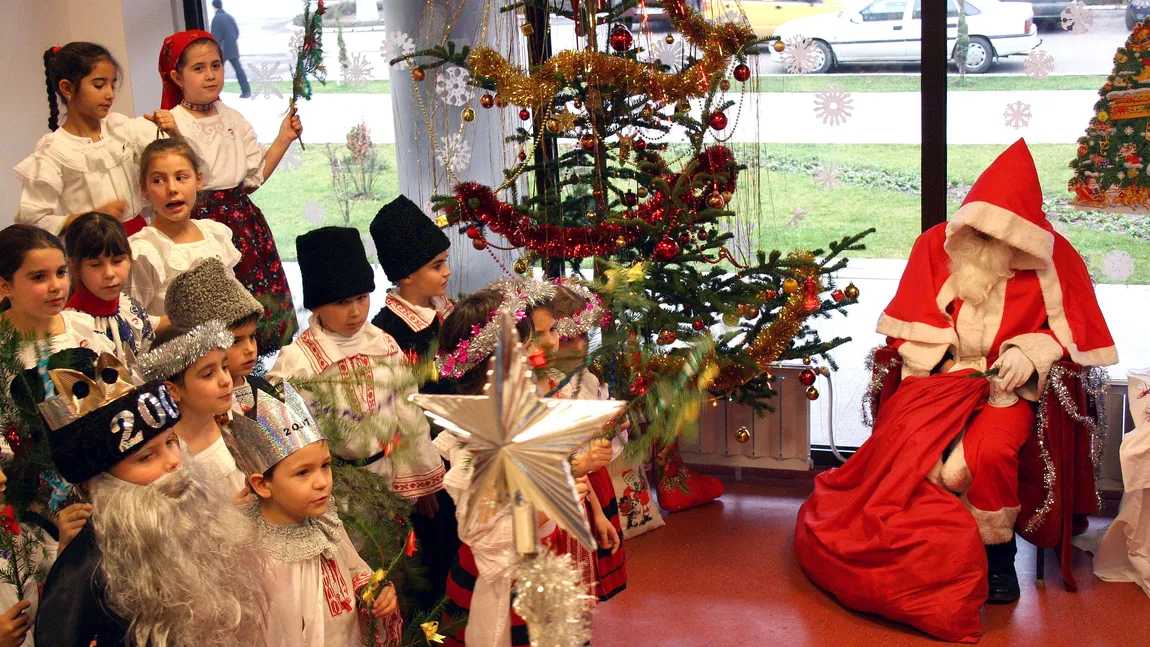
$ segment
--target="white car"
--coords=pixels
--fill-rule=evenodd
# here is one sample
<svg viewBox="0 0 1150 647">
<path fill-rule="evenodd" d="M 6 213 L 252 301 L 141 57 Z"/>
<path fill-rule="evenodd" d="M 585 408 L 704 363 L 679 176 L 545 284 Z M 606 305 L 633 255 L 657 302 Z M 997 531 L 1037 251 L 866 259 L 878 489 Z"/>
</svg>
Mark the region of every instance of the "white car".
<svg viewBox="0 0 1150 647">
<path fill-rule="evenodd" d="M 921 10 L 922 0 L 873 0 L 858 5 L 858 10 L 806 17 L 784 23 L 773 33 L 787 43 L 805 38 L 813 41 L 815 58 L 806 68 L 819 74 L 840 63 L 920 62 L 922 29 Z M 1032 10 L 1028 4 L 1000 2 L 996 0 L 966 0 L 966 18 L 970 43 L 965 63 L 967 72 L 982 73 L 989 69 L 995 58 L 1029 53 L 1039 42 Z M 932 2 L 945 1 L 948 5 L 948 58 L 953 59 L 953 51 L 958 31 L 958 8 L 955 0 L 927 0 Z"/>
</svg>

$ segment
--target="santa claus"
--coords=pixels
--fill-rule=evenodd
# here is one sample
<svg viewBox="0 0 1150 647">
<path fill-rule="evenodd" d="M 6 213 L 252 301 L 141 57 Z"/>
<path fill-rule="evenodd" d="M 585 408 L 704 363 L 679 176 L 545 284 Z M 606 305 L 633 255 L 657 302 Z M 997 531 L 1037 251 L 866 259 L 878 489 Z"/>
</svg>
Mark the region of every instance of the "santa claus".
<svg viewBox="0 0 1150 647">
<path fill-rule="evenodd" d="M 1020 597 L 1015 567 L 1014 525 L 1019 513 L 1018 455 L 1035 424 L 1035 406 L 1053 365 L 1065 357 L 1086 367 L 1116 364 L 1117 353 L 1100 311 L 1085 264 L 1067 240 L 1055 232 L 1042 210 L 1042 195 L 1034 163 L 1023 140 L 1009 148 L 982 174 L 951 221 L 924 232 L 916 242 L 896 294 L 879 319 L 878 330 L 902 358 L 903 383 L 878 413 L 873 436 L 845 466 L 818 476 L 814 493 L 801 509 L 795 537 L 799 560 L 812 579 L 850 606 L 912 624 L 945 640 L 975 640 L 980 632 L 979 609 L 984 602 L 1011 603 Z"/>
</svg>

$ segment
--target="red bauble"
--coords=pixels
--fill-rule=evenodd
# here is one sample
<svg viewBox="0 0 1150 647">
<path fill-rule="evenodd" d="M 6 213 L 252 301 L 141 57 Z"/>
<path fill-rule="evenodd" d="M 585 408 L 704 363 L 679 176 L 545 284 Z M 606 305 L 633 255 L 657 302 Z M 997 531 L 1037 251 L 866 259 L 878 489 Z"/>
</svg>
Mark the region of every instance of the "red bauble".
<svg viewBox="0 0 1150 647">
<path fill-rule="evenodd" d="M 524 161 L 527 159 L 527 155 L 525 151 L 520 151 L 517 155 L 517 159 L 520 161 Z"/>
<path fill-rule="evenodd" d="M 777 290 L 770 289 L 765 291 L 764 295 L 766 300 L 774 300 L 778 295 Z"/>
<path fill-rule="evenodd" d="M 624 52 L 632 48 L 634 39 L 630 31 L 624 25 L 618 24 L 612 28 L 609 37 L 609 43 L 612 49 L 617 52 Z"/>
<path fill-rule="evenodd" d="M 679 244 L 670 238 L 665 237 L 656 244 L 652 253 L 656 259 L 664 262 L 668 262 L 674 259 L 680 251 Z"/>
<path fill-rule="evenodd" d="M 524 121 L 530 120 L 531 116 L 530 110 L 527 108 L 522 108 L 519 112 L 519 118 Z"/>
<path fill-rule="evenodd" d="M 480 103 L 483 108 L 488 109 L 492 108 L 495 104 L 495 99 L 493 95 L 489 94 L 483 94 L 480 99 Z"/>
<path fill-rule="evenodd" d="M 706 326 L 704 321 L 697 320 L 692 323 L 693 330 L 698 331 L 702 331 Z"/>
<path fill-rule="evenodd" d="M 593 151 L 596 146 L 596 138 L 594 134 L 590 133 L 585 133 L 580 138 L 580 145 L 584 151 Z"/>
<path fill-rule="evenodd" d="M 482 235 L 482 233 L 478 226 L 474 225 L 470 225 L 466 230 L 466 234 L 470 239 L 474 240 L 480 238 Z"/>
<path fill-rule="evenodd" d="M 702 241 L 706 241 L 709 237 L 709 234 L 707 230 L 700 228 L 696 234 L 697 238 Z"/>
<path fill-rule="evenodd" d="M 810 386 L 814 384 L 817 375 L 814 370 L 807 368 L 801 371 L 799 375 L 799 381 L 805 386 Z"/>
<path fill-rule="evenodd" d="M 691 236 L 689 232 L 684 232 L 679 235 L 679 241 L 681 245 L 686 246 L 690 244 L 691 240 Z"/>
<path fill-rule="evenodd" d="M 634 140 L 633 145 L 636 150 L 641 152 L 647 150 L 647 143 L 643 138 L 638 138 Z"/>
<path fill-rule="evenodd" d="M 711 128 L 715 130 L 724 130 L 728 124 L 728 117 L 721 111 L 715 111 L 709 116 L 708 123 Z"/>
<path fill-rule="evenodd" d="M 733 71 L 733 75 L 736 80 L 740 82 L 746 82 L 751 77 L 751 69 L 745 64 L 738 64 Z"/>
</svg>

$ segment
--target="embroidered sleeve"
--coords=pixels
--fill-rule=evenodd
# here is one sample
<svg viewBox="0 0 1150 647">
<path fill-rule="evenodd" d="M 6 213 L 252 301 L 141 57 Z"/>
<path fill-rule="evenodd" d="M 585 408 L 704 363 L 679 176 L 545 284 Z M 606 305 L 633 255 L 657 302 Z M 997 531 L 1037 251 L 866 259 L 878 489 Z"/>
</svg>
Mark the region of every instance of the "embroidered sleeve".
<svg viewBox="0 0 1150 647">
<path fill-rule="evenodd" d="M 15 216 L 15 223 L 34 225 L 58 235 L 66 220 L 66 215 L 60 213 L 60 198 L 63 192 L 63 171 L 60 166 L 44 156 L 34 153 L 15 167 L 15 171 L 22 183 L 22 189 L 18 211 Z"/>
<path fill-rule="evenodd" d="M 158 252 L 152 244 L 143 240 L 132 241 L 132 253 L 133 259 L 130 276 L 129 296 L 157 315 L 162 314 L 155 299 L 164 280 L 164 267 L 162 263 L 155 263 L 158 258 Z"/>
</svg>

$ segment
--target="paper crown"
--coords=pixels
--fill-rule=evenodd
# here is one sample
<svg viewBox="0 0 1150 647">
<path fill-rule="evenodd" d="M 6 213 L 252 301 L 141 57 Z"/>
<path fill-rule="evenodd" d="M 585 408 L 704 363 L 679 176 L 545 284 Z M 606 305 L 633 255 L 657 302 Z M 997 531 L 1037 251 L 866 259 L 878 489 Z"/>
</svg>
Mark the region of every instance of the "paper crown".
<svg viewBox="0 0 1150 647">
<path fill-rule="evenodd" d="M 38 407 L 45 422 L 51 430 L 55 430 L 65 426 L 126 394 L 141 383 L 119 359 L 108 353 L 102 353 L 97 359 L 94 380 L 78 370 L 66 369 L 49 370 L 48 375 L 56 391 L 54 396 L 46 398 Z"/>
<path fill-rule="evenodd" d="M 213 350 L 229 348 L 235 342 L 235 337 L 220 320 L 210 320 L 193 328 L 186 333 L 167 342 L 141 355 L 138 361 L 142 377 L 147 381 L 168 379 L 184 371 L 195 362 Z"/>
<path fill-rule="evenodd" d="M 238 416 L 233 420 L 232 431 L 244 470 L 249 474 L 264 473 L 290 455 L 308 445 L 325 439 L 300 394 L 288 384 L 282 383 L 282 399 L 262 389 L 254 389 L 255 406 L 243 416 Z"/>
</svg>

